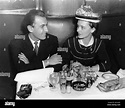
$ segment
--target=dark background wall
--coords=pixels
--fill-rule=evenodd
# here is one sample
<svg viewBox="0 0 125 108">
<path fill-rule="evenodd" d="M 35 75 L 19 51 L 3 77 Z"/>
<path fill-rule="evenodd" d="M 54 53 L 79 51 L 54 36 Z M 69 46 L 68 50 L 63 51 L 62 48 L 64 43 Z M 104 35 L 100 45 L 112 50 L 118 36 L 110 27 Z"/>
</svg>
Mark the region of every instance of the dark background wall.
<svg viewBox="0 0 125 108">
<path fill-rule="evenodd" d="M 7 12 L 0 10 L 0 73 L 10 73 L 11 76 L 11 74 L 7 47 L 10 41 L 10 40 L 14 38 L 16 34 L 20 34 L 21 33 L 20 29 L 20 25 L 23 18 L 26 13 L 27 12 L 32 8 L 42 9 L 49 15 L 48 18 L 48 25 L 49 33 L 50 33 L 57 36 L 58 37 L 60 46 L 62 45 L 65 40 L 66 39 L 74 34 L 74 30 L 76 25 L 74 25 L 74 17 L 76 9 L 79 8 L 82 3 L 84 3 L 83 0 L 25 0 L 17 1 L 16 6 L 12 4 L 14 4 L 13 0 L 8 0 L 8 1 L 0 3 L 0 9 L 11 9 L 11 11 Z M 95 12 L 99 12 L 102 16 L 102 20 L 100 24 L 99 25 L 99 30 L 98 35 L 99 33 L 100 38 L 104 40 L 106 44 L 106 48 L 108 53 L 111 60 L 112 66 L 111 70 L 114 74 L 115 73 L 117 72 L 119 68 L 125 69 L 125 17 L 125 0 L 86 0 L 86 4 L 91 5 L 91 6 Z M 5 76 L 6 77 L 0 76 L 0 80 L 4 78 L 7 79 L 9 77 Z M 12 9 L 22 9 L 20 10 L 12 11 Z M 5 95 L 10 96 L 7 93 L 11 94 L 11 93 L 7 92 Z M 1 90 L 4 91 L 4 89 Z M 1 94 L 4 95 L 3 93 Z"/>
</svg>

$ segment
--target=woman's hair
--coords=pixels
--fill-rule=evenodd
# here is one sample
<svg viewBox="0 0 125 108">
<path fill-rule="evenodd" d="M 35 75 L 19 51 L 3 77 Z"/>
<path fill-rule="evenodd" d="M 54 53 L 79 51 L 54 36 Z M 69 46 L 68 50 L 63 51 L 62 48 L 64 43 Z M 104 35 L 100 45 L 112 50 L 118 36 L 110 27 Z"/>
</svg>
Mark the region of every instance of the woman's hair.
<svg viewBox="0 0 125 108">
<path fill-rule="evenodd" d="M 95 31 L 91 34 L 95 35 L 97 33 L 99 25 L 99 23 L 97 23 L 89 22 L 91 28 L 95 28 Z"/>
<path fill-rule="evenodd" d="M 97 23 L 89 22 L 91 28 L 95 28 L 95 31 L 91 34 L 93 34 L 93 37 L 98 31 L 99 23 Z M 77 25 L 78 19 L 74 19 L 73 23 L 75 24 L 75 32 L 73 36 L 77 36 L 78 35 L 77 30 Z"/>
<path fill-rule="evenodd" d="M 39 10 L 32 9 L 34 10 L 30 10 L 25 16 L 21 24 L 21 30 L 24 34 L 28 34 L 29 32 L 27 28 L 28 25 L 33 25 L 35 19 L 35 15 L 36 16 L 46 17 L 45 13 L 43 11 Z"/>
</svg>

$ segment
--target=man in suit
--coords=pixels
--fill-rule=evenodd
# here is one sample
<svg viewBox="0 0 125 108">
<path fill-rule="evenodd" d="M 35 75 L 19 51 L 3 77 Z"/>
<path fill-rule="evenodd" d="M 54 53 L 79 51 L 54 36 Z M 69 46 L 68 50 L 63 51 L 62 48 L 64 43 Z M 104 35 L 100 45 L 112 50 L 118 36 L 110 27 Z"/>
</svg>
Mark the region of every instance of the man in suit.
<svg viewBox="0 0 125 108">
<path fill-rule="evenodd" d="M 46 17 L 46 16 L 43 11 L 33 9 L 35 10 L 30 10 L 25 16 L 23 20 L 21 25 L 21 29 L 23 33 L 23 35 L 16 35 L 14 40 L 11 41 L 8 47 L 10 59 L 10 63 L 12 71 L 11 74 L 12 81 L 13 95 L 13 99 L 15 99 L 16 93 L 16 82 L 12 79 L 14 79 L 17 73 L 32 70 L 44 68 L 49 66 L 53 66 L 54 67 L 54 71 L 57 72 L 61 67 L 62 59 L 61 55 L 58 55 L 57 52 L 58 44 L 58 40 L 56 36 L 51 35 L 47 33 L 48 31 L 47 25 L 48 23 Z"/>
<path fill-rule="evenodd" d="M 62 63 L 62 59 L 61 55 L 58 55 L 57 52 L 58 44 L 58 40 L 56 36 L 51 35 L 47 33 L 48 31 L 47 25 L 48 23 L 45 15 L 43 11 L 33 9 L 35 10 L 30 10 L 25 16 L 23 20 L 21 25 L 21 29 L 24 34 L 16 37 L 21 37 L 11 41 L 8 48 L 9 48 L 9 53 L 11 62 L 13 66 L 12 67 L 14 71 L 14 77 L 19 72 L 27 71 L 32 70 L 44 68 L 49 66 L 53 66 L 56 72 L 58 69 L 57 65 L 58 66 Z"/>
</svg>

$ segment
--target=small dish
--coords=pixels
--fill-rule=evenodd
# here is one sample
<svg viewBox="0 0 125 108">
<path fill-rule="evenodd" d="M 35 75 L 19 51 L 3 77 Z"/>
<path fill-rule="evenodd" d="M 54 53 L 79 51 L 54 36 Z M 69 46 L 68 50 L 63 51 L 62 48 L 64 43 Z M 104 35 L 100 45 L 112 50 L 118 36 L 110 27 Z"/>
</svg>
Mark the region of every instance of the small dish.
<svg viewBox="0 0 125 108">
<path fill-rule="evenodd" d="M 115 74 L 109 73 L 105 73 L 101 76 L 106 80 L 120 79 L 119 78 L 119 76 Z"/>
</svg>

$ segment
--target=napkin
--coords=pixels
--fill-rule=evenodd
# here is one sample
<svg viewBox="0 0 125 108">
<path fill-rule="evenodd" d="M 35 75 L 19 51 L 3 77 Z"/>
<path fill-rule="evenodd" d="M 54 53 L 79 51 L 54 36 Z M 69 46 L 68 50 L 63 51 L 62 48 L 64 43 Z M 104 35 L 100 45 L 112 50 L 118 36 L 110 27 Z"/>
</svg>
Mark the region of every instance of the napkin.
<svg viewBox="0 0 125 108">
<path fill-rule="evenodd" d="M 30 83 L 42 82 L 46 82 L 49 75 L 54 72 L 54 68 L 45 68 L 43 69 L 33 70 L 19 73 L 17 74 L 14 80 L 20 83 L 29 83 L 32 84 Z"/>
<path fill-rule="evenodd" d="M 97 87 L 100 91 L 107 92 L 116 90 L 120 89 L 125 88 L 125 77 L 121 78 L 112 80 L 109 80 L 103 83 L 99 83 L 97 86 Z"/>
</svg>

